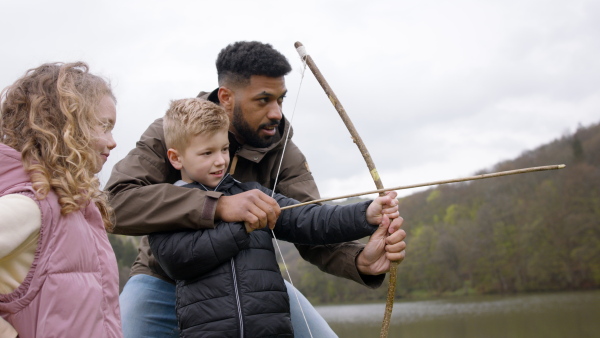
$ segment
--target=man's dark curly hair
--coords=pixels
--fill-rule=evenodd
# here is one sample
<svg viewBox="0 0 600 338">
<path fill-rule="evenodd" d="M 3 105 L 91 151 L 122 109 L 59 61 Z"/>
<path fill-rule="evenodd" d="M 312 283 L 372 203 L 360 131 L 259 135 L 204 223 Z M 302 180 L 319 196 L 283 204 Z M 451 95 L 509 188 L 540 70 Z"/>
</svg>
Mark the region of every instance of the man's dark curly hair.
<svg viewBox="0 0 600 338">
<path fill-rule="evenodd" d="M 248 85 L 251 75 L 261 75 L 271 77 L 281 77 L 286 75 L 291 71 L 291 67 L 285 56 L 274 49 L 270 44 L 266 44 L 256 41 L 240 41 L 229 45 L 220 51 L 216 63 L 219 86 L 228 85 Z"/>
</svg>

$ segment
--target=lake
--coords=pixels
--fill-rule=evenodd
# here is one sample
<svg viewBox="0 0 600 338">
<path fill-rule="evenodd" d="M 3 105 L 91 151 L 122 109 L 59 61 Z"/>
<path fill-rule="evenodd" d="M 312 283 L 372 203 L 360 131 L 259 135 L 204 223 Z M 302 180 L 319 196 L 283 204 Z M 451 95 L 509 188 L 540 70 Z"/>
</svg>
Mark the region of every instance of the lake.
<svg viewBox="0 0 600 338">
<path fill-rule="evenodd" d="M 500 296 L 479 296 L 422 301 L 395 301 L 389 333 L 389 337 L 429 338 L 433 337 L 466 338 L 486 337 L 561 338 L 565 337 L 592 338 L 600 337 L 600 291 L 588 291 Z M 319 313 L 325 318 L 332 328 L 340 337 L 347 338 L 379 337 L 380 328 L 386 304 L 360 304 L 358 305 L 323 306 L 316 307 Z"/>
</svg>

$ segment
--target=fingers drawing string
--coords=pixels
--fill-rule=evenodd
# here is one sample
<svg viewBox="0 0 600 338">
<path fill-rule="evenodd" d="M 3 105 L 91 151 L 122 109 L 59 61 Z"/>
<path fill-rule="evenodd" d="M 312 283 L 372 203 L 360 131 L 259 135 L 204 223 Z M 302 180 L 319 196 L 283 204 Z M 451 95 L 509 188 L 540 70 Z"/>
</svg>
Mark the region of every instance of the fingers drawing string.
<svg viewBox="0 0 600 338">
<path fill-rule="evenodd" d="M 292 123 L 295 113 L 300 91 L 304 77 L 306 69 L 306 62 L 303 61 L 303 68 L 301 73 L 301 77 L 295 101 L 293 108 L 292 113 L 289 120 L 289 125 L 285 134 L 284 144 L 280 159 L 274 184 L 272 190 L 271 198 L 274 196 L 276 187 L 281 169 L 283 159 L 288 142 Z M 291 285 L 294 286 L 290 273 L 288 268 L 276 237 L 274 232 L 271 228 L 272 235 L 275 240 L 275 243 L 288 277 L 288 279 Z M 305 323 L 308 329 L 311 338 L 313 337 L 312 333 L 301 304 L 299 299 L 298 290 L 294 287 L 294 293 Z"/>
</svg>

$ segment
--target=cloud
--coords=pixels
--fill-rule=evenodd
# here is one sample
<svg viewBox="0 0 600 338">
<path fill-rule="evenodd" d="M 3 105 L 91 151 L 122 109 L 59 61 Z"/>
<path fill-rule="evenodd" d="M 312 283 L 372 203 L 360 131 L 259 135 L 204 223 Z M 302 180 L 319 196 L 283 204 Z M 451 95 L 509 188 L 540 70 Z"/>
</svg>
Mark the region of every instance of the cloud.
<svg viewBox="0 0 600 338">
<path fill-rule="evenodd" d="M 289 92 L 283 109 L 288 119 L 294 111 L 294 139 L 307 157 L 322 194 L 328 196 L 371 189 L 370 176 L 357 149 L 335 111 L 309 70 L 302 77 L 302 65 L 292 43 L 302 41 L 338 96 L 372 154 L 385 184 L 396 185 L 468 175 L 549 141 L 582 124 L 598 122 L 600 98 L 600 3 L 590 0 L 433 1 L 406 2 L 390 1 L 225 1 L 217 2 L 140 0 L 88 2 L 59 0 L 26 2 L 10 1 L 2 3 L 3 52 L 0 56 L 0 86 L 7 86 L 27 70 L 44 62 L 86 60 L 94 72 L 110 78 L 118 99 L 118 119 L 115 134 L 118 145 L 101 175 L 105 181 L 113 164 L 128 153 L 147 126 L 163 114 L 170 100 L 190 96 L 216 87 L 215 57 L 223 46 L 238 40 L 257 40 L 268 42 L 287 56 L 295 69 L 286 79 Z"/>
</svg>

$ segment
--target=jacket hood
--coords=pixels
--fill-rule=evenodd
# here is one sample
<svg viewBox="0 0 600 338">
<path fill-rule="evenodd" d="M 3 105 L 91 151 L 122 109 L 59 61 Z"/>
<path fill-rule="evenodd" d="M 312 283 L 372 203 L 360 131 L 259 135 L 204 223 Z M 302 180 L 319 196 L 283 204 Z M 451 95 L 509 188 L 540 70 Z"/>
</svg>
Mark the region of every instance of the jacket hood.
<svg viewBox="0 0 600 338">
<path fill-rule="evenodd" d="M 0 194 L 7 189 L 18 184 L 25 183 L 30 181 L 29 175 L 25 171 L 23 167 L 21 155 L 17 150 L 4 144 L 0 143 Z"/>
</svg>

